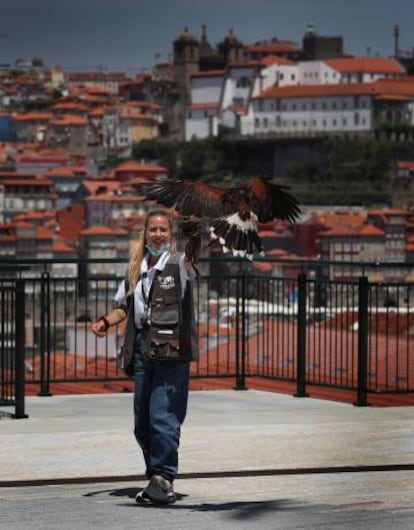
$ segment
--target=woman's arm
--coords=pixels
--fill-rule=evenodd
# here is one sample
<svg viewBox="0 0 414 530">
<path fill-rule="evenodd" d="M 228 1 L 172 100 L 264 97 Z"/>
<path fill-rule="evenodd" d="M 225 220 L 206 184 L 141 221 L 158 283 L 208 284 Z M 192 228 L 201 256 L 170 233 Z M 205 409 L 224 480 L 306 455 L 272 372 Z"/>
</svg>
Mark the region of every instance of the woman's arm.
<svg viewBox="0 0 414 530">
<path fill-rule="evenodd" d="M 92 324 L 91 329 L 94 334 L 99 337 L 104 337 L 108 331 L 109 327 L 116 325 L 122 322 L 126 318 L 127 314 L 127 310 L 124 306 L 113 309 L 108 315 L 99 317 L 97 321 Z"/>
</svg>

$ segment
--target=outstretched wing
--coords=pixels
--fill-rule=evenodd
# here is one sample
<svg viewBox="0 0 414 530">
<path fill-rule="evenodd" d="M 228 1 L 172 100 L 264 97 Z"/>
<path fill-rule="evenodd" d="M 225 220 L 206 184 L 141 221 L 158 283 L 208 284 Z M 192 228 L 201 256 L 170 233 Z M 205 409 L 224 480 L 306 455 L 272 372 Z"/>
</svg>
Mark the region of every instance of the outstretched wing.
<svg viewBox="0 0 414 530">
<path fill-rule="evenodd" d="M 287 191 L 288 187 L 268 182 L 258 177 L 251 180 L 247 189 L 247 194 L 252 211 L 258 216 L 258 221 L 262 223 L 268 222 L 276 218 L 288 221 L 292 223 L 296 220 L 300 213 L 299 201 L 293 195 Z"/>
<path fill-rule="evenodd" d="M 227 214 L 232 213 L 238 209 L 231 201 L 231 195 L 227 189 L 218 186 L 214 186 L 199 182 L 192 182 L 180 180 L 164 179 L 155 183 L 147 184 L 143 185 L 140 189 L 142 196 L 149 200 L 153 200 L 164 206 L 174 208 L 180 213 L 185 216 L 210 217 L 214 218 Z"/>
</svg>

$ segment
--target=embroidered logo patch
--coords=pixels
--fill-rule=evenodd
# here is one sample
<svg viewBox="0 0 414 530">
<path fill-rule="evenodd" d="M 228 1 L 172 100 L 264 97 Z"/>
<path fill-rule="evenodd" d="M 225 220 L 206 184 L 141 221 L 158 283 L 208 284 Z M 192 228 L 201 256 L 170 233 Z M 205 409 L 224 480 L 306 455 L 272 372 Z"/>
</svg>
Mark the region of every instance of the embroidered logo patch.
<svg viewBox="0 0 414 530">
<path fill-rule="evenodd" d="M 174 277 L 172 276 L 168 276 L 164 277 L 159 277 L 158 280 L 159 278 L 160 287 L 164 289 L 171 289 L 175 287 Z"/>
</svg>

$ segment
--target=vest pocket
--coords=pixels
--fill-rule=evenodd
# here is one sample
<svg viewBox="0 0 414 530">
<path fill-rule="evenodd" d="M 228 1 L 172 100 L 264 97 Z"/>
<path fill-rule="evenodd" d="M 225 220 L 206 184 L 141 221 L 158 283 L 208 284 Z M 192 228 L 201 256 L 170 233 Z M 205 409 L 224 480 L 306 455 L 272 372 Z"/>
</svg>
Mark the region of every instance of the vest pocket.
<svg viewBox="0 0 414 530">
<path fill-rule="evenodd" d="M 168 334 L 149 328 L 146 332 L 145 344 L 144 349 L 144 353 L 149 359 L 161 361 L 172 360 L 182 360 L 182 355 L 180 350 L 179 339 L 173 336 L 168 336 Z"/>
</svg>

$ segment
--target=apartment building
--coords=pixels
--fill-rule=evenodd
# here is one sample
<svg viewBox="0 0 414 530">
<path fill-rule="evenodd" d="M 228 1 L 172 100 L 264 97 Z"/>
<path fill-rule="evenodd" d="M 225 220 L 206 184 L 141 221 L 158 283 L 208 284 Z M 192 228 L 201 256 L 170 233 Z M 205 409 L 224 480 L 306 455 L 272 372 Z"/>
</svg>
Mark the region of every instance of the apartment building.
<svg viewBox="0 0 414 530">
<path fill-rule="evenodd" d="M 297 136 L 333 133 L 369 134 L 386 122 L 413 123 L 414 85 L 413 80 L 404 76 L 405 70 L 395 59 L 375 58 L 348 58 L 317 61 L 294 62 L 268 56 L 263 62 L 230 67 L 223 71 L 202 72 L 192 75 L 191 104 L 187 107 L 186 128 L 186 139 L 217 135 L 221 125 L 232 128 L 237 133 L 245 136 L 250 135 Z"/>
</svg>

